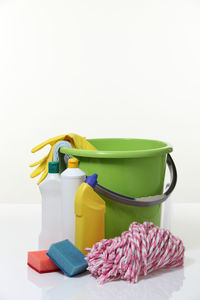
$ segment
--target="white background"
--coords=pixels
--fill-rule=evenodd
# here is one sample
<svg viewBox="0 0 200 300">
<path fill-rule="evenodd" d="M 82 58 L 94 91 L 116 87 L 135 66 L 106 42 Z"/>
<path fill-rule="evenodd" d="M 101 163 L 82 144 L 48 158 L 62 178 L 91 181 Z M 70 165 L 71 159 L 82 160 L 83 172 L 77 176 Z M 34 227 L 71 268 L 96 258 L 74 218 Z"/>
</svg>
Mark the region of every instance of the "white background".
<svg viewBox="0 0 200 300">
<path fill-rule="evenodd" d="M 171 0 L 167 1 L 143 0 L 103 0 L 99 1 L 39 0 L 0 0 L 0 124 L 1 136 L 0 153 L 1 161 L 0 184 L 0 202 L 31 203 L 40 202 L 40 197 L 35 180 L 29 178 L 30 170 L 27 166 L 42 154 L 30 154 L 30 148 L 51 137 L 65 133 L 74 132 L 87 137 L 131 137 L 159 139 L 171 143 L 174 148 L 173 156 L 176 162 L 179 176 L 177 188 L 173 196 L 173 201 L 182 202 L 199 202 L 199 196 L 200 111 L 200 0 Z"/>
</svg>

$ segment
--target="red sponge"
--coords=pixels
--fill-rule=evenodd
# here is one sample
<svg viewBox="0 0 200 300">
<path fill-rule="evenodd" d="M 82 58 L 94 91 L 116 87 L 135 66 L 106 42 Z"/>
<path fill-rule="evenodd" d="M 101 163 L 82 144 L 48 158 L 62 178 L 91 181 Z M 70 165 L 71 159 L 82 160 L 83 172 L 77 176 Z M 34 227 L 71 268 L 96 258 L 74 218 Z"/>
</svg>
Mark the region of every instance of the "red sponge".
<svg viewBox="0 0 200 300">
<path fill-rule="evenodd" d="M 32 268 L 38 272 L 40 273 L 44 273 L 53 272 L 59 270 L 59 269 L 53 261 L 46 255 L 47 251 L 48 250 L 45 250 L 41 251 L 34 251 L 28 252 L 28 260 L 27 264 Z"/>
</svg>

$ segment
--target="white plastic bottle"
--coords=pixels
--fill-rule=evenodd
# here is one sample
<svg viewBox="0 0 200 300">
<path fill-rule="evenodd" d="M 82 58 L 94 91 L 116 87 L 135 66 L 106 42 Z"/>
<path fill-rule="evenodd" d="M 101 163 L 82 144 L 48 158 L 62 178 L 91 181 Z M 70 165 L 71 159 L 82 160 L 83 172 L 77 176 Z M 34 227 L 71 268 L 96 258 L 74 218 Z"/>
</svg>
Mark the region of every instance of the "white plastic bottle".
<svg viewBox="0 0 200 300">
<path fill-rule="evenodd" d="M 59 166 L 59 162 L 49 162 L 48 169 L 48 174 L 44 181 L 41 182 L 39 186 L 42 198 L 42 225 L 41 232 L 39 238 L 39 249 L 44 250 L 48 250 L 51 244 L 61 240 L 62 239 L 61 224 L 61 192 L 60 183 Z"/>
<path fill-rule="evenodd" d="M 74 245 L 75 241 L 75 213 L 74 209 L 75 203 L 75 197 L 78 187 L 84 182 L 86 178 L 86 174 L 80 169 L 78 167 L 78 160 L 76 159 L 69 159 L 68 162 L 68 167 L 61 175 L 61 217 L 62 235 L 62 239 L 69 239 Z"/>
</svg>

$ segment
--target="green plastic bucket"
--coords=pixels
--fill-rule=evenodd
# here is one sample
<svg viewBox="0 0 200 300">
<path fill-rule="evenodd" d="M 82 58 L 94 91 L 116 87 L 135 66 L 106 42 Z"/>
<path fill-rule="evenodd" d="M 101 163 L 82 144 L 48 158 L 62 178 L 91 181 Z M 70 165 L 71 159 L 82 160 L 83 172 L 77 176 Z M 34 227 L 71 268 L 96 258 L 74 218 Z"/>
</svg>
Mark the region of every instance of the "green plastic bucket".
<svg viewBox="0 0 200 300">
<path fill-rule="evenodd" d="M 89 176 L 95 173 L 98 173 L 98 183 L 108 189 L 120 194 L 130 197 L 135 197 L 137 198 L 163 194 L 163 190 L 165 174 L 167 154 L 173 150 L 170 145 L 162 141 L 142 139 L 132 139 L 110 138 L 108 139 L 88 139 L 88 141 L 98 149 L 98 151 L 73 149 L 65 147 L 60 148 L 61 168 L 63 168 L 64 156 L 63 154 L 67 154 L 78 159 L 80 168 Z M 102 196 L 106 202 L 105 225 L 105 237 L 108 238 L 119 236 L 122 231 L 128 230 L 130 223 L 134 221 L 141 223 L 148 221 L 152 222 L 156 225 L 160 226 L 161 216 L 161 204 L 145 207 L 139 207 L 127 205 L 114 201 L 108 197 Z"/>
</svg>

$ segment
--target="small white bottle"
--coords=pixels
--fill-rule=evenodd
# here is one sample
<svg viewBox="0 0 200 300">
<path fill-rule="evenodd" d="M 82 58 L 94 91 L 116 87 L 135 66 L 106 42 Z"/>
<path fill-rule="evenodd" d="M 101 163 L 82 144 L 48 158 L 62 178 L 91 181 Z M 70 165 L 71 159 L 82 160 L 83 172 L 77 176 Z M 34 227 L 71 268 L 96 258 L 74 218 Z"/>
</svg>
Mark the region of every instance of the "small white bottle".
<svg viewBox="0 0 200 300">
<path fill-rule="evenodd" d="M 80 169 L 78 167 L 78 160 L 76 159 L 69 159 L 68 162 L 68 167 L 61 175 L 61 217 L 62 235 L 62 239 L 69 239 L 74 245 L 75 241 L 75 213 L 74 209 L 75 203 L 75 197 L 78 187 L 84 182 L 86 178 L 86 174 Z"/>
<path fill-rule="evenodd" d="M 39 186 L 42 198 L 42 225 L 41 232 L 39 238 L 39 249 L 44 250 L 48 250 L 51 244 L 61 240 L 62 239 L 61 224 L 61 194 L 60 183 L 59 166 L 59 162 L 49 162 L 48 169 L 48 174 L 44 181 L 41 182 Z"/>
</svg>

